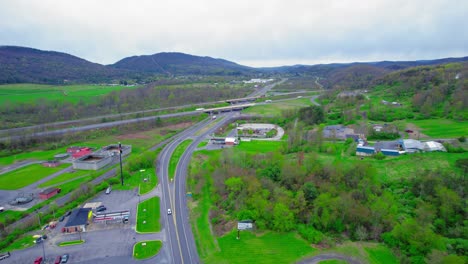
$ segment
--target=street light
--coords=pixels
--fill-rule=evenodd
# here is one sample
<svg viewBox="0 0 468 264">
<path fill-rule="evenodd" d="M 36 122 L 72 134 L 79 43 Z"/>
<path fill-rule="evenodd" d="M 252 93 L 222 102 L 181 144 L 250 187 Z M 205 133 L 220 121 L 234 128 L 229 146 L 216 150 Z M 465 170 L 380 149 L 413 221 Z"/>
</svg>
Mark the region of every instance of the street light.
<svg viewBox="0 0 468 264">
<path fill-rule="evenodd" d="M 36 211 L 37 213 L 38 218 L 39 222 L 39 226 L 42 230 L 41 218 L 40 220 L 40 214 L 43 212 Z M 44 243 L 46 242 L 41 241 L 42 246 L 43 256 L 44 262 L 45 260 L 45 248 Z M 43 240 L 44 232 L 42 232 L 41 240 Z"/>
</svg>

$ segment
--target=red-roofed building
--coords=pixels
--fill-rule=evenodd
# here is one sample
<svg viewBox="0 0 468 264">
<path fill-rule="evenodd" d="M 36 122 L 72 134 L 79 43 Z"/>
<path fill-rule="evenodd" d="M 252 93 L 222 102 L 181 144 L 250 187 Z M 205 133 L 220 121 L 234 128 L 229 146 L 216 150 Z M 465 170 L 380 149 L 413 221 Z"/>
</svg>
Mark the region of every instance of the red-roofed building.
<svg viewBox="0 0 468 264">
<path fill-rule="evenodd" d="M 48 188 L 39 193 L 39 198 L 44 200 L 48 199 L 53 196 L 59 193 L 60 193 L 61 189 L 59 188 L 51 187 L 49 188 Z"/>
<path fill-rule="evenodd" d="M 85 147 L 83 148 L 82 148 L 78 151 L 73 153 L 72 156 L 75 159 L 79 158 L 86 155 L 91 154 L 92 152 L 91 148 Z"/>
</svg>

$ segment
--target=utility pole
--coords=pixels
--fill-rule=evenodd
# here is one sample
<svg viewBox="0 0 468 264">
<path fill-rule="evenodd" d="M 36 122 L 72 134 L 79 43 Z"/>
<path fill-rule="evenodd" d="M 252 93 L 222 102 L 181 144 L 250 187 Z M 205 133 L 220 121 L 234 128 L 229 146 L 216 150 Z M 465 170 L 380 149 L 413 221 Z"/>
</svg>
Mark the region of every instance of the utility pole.
<svg viewBox="0 0 468 264">
<path fill-rule="evenodd" d="M 119 144 L 119 156 L 120 162 L 121 178 L 121 184 L 123 187 L 124 183 L 123 176 L 122 161 L 122 149 L 120 141 Z"/>
</svg>

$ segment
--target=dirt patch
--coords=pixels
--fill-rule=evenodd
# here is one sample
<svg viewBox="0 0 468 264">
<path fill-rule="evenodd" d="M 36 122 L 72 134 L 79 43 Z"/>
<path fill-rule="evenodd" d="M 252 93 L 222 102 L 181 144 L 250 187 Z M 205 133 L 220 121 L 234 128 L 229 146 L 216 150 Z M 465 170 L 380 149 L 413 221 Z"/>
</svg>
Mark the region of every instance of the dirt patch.
<svg viewBox="0 0 468 264">
<path fill-rule="evenodd" d="M 426 135 L 422 133 L 421 134 L 421 129 L 417 126 L 411 123 L 407 123 L 406 126 L 406 130 L 410 130 L 414 131 L 412 133 L 408 133 L 408 135 L 410 139 L 414 139 L 418 140 L 421 139 L 428 138 L 430 137 Z"/>
<path fill-rule="evenodd" d="M 163 127 L 160 131 L 160 135 L 164 135 L 163 136 L 171 132 L 171 130 L 176 130 L 183 129 L 189 127 L 193 125 L 193 122 L 191 122 L 187 121 L 189 122 L 184 122 L 176 124 L 170 125 Z"/>
</svg>

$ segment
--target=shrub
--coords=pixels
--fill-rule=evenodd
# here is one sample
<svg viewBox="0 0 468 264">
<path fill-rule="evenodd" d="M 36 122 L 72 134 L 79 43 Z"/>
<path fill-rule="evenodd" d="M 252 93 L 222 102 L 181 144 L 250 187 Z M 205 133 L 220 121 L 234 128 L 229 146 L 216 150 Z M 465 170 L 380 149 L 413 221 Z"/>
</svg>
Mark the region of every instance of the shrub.
<svg viewBox="0 0 468 264">
<path fill-rule="evenodd" d="M 320 243 L 323 240 L 324 236 L 321 232 L 317 230 L 312 226 L 303 225 L 299 225 L 298 228 L 298 233 L 306 240 L 311 243 L 316 244 Z"/>
</svg>

